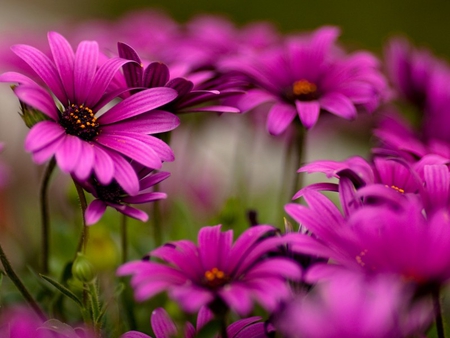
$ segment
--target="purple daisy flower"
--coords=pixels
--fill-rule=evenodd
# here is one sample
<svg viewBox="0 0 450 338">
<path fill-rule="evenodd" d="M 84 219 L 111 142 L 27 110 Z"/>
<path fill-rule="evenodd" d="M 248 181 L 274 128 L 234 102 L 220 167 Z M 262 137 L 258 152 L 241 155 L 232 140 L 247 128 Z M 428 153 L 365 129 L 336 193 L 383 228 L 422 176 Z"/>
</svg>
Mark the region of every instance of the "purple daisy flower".
<svg viewBox="0 0 450 338">
<path fill-rule="evenodd" d="M 251 312 L 253 300 L 259 303 L 266 309 L 270 311 L 275 309 L 281 301 L 290 296 L 290 290 L 286 278 L 297 280 L 301 277 L 300 267 L 294 262 L 286 258 L 274 257 L 263 257 L 270 251 L 276 250 L 285 241 L 280 237 L 271 237 L 263 239 L 277 230 L 273 227 L 266 225 L 256 226 L 246 230 L 232 246 L 233 231 L 221 232 L 221 225 L 201 228 L 198 237 L 198 246 L 191 242 L 186 240 L 171 242 L 150 252 L 148 256 L 162 259 L 162 263 L 150 261 L 136 261 L 123 264 L 117 271 L 118 275 L 132 275 L 131 283 L 135 291 L 136 299 L 142 301 L 149 298 L 162 291 L 167 290 L 171 298 L 178 302 L 183 309 L 188 312 L 194 312 L 204 305 L 210 306 L 214 303 L 219 302 L 223 303 L 229 308 L 244 316 Z"/>
<path fill-rule="evenodd" d="M 132 159 L 146 166 L 157 169 L 161 168 L 163 161 L 170 161 L 174 159 L 172 151 L 165 143 L 148 134 L 164 132 L 176 128 L 180 121 L 171 113 L 152 110 L 168 103 L 177 97 L 176 91 L 170 88 L 152 88 L 131 96 L 108 109 L 103 108 L 121 93 L 108 91 L 108 87 L 117 71 L 125 64 L 131 61 L 118 58 L 110 59 L 98 66 L 99 50 L 97 43 L 93 41 L 84 41 L 79 44 L 75 54 L 65 38 L 55 32 L 49 32 L 48 39 L 53 58 L 52 60 L 38 50 L 28 45 L 17 45 L 12 47 L 13 51 L 27 63 L 50 89 L 50 93 L 28 77 L 18 73 L 11 72 L 3 74 L 0 78 L 1 82 L 19 82 L 14 91 L 18 98 L 27 105 L 42 112 L 46 116 L 45 120 L 34 125 L 28 134 L 25 143 L 25 149 L 31 153 L 35 162 L 40 164 L 55 156 L 57 162 L 62 171 L 72 174 L 80 180 L 84 180 L 94 173 L 101 184 L 108 185 L 114 178 L 128 194 L 134 195 L 140 190 L 137 176 L 127 159 Z"/>
<path fill-rule="evenodd" d="M 227 327 L 227 336 L 230 338 L 263 338 L 268 337 L 264 322 L 261 322 L 261 317 L 254 316 L 236 321 Z M 178 328 L 163 308 L 158 308 L 153 311 L 151 318 L 151 324 L 156 338 L 169 338 L 175 336 L 180 336 Z M 188 338 L 194 338 L 199 331 L 210 321 L 213 319 L 213 313 L 203 306 L 198 313 L 196 327 L 194 327 L 190 322 L 186 322 L 183 337 Z M 152 338 L 149 336 L 137 331 L 131 331 L 122 335 L 121 338 Z M 216 338 L 220 338 L 221 336 L 217 334 Z"/>
<path fill-rule="evenodd" d="M 144 69 L 142 66 L 142 60 L 134 49 L 128 45 L 123 43 L 118 43 L 119 57 L 133 61 L 135 62 L 124 65 L 124 75 L 126 86 L 136 92 L 138 92 L 147 88 L 164 87 L 171 88 L 177 91 L 178 97 L 174 100 L 162 108 L 175 113 L 197 112 L 204 111 L 238 113 L 239 109 L 228 106 L 220 106 L 207 104 L 232 95 L 241 94 L 241 92 L 234 91 L 227 89 L 225 84 L 217 84 L 217 88 L 225 87 L 225 91 L 214 90 L 214 84 L 209 84 L 210 90 L 196 88 L 193 82 L 184 78 L 178 77 L 170 79 L 170 74 L 169 67 L 160 62 L 152 62 Z M 204 75 L 201 76 L 203 87 L 207 81 Z M 212 72 L 203 72 L 208 76 Z M 196 77 L 195 75 L 190 75 Z"/>
<path fill-rule="evenodd" d="M 132 207 L 128 204 L 143 204 L 166 198 L 167 194 L 160 192 L 152 192 L 153 186 L 161 182 L 169 177 L 171 173 L 165 172 L 156 172 L 152 169 L 133 162 L 131 164 L 137 174 L 139 181 L 139 193 L 133 196 L 129 196 L 117 182 L 114 178 L 112 182 L 106 185 L 101 184 L 95 176 L 92 176 L 87 180 L 79 182 L 83 188 L 94 196 L 95 198 L 89 205 L 86 210 L 85 216 L 87 225 L 93 225 L 99 221 L 108 206 L 113 208 L 123 214 L 144 222 L 148 221 L 148 215 L 143 211 Z"/>
<path fill-rule="evenodd" d="M 255 88 L 250 90 L 248 94 L 241 99 L 238 107 L 244 111 L 252 109 L 261 104 L 267 102 L 272 102 L 267 121 L 267 130 L 275 136 L 285 131 L 297 115 L 305 128 L 310 129 L 316 124 L 320 111 L 323 110 L 347 119 L 352 119 L 356 117 L 358 107 L 363 107 L 371 112 L 377 107 L 386 90 L 386 81 L 378 68 L 380 63 L 374 56 L 366 52 L 358 52 L 347 56 L 333 44 L 340 33 L 337 27 L 324 27 L 317 30 L 307 37 L 303 36 L 290 38 L 283 44 L 263 53 L 243 58 L 236 58 L 226 63 L 227 68 L 240 71 L 249 76 Z"/>
</svg>

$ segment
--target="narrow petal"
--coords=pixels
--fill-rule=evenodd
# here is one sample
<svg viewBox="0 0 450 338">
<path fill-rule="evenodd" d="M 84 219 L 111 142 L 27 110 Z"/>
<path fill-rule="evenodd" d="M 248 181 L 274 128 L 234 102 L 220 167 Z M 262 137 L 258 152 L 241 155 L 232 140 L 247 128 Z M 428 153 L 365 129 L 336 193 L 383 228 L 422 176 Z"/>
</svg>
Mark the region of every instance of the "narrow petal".
<svg viewBox="0 0 450 338">
<path fill-rule="evenodd" d="M 197 316 L 197 320 L 196 325 L 198 331 L 214 318 L 214 316 L 210 309 L 206 306 L 203 306 L 199 311 Z"/>
<path fill-rule="evenodd" d="M 91 174 L 94 166 L 95 156 L 95 151 L 94 149 L 95 145 L 89 142 L 81 142 L 80 160 L 78 164 L 77 164 L 73 173 L 79 180 L 83 181 L 87 179 Z"/>
<path fill-rule="evenodd" d="M 261 262 L 257 264 L 246 274 L 246 278 L 263 278 L 271 276 L 288 279 L 295 280 L 300 280 L 302 275 L 301 268 L 300 270 L 299 264 L 287 259 L 281 258 L 271 258 Z"/>
<path fill-rule="evenodd" d="M 139 194 L 139 195 L 122 198 L 125 203 L 138 204 L 146 203 L 167 198 L 167 194 L 166 193 L 158 192 L 150 192 L 152 193 Z"/>
<path fill-rule="evenodd" d="M 253 306 L 248 289 L 238 283 L 233 283 L 225 287 L 220 289 L 219 293 L 221 297 L 228 305 L 232 309 L 241 316 L 245 316 L 249 314 L 253 307 Z"/>
<path fill-rule="evenodd" d="M 232 231 L 221 232 L 221 225 L 215 226 L 204 227 L 199 231 L 198 238 L 198 242 L 200 258 L 205 271 L 210 270 L 213 268 L 218 268 L 222 270 L 228 262 L 229 252 L 231 248 L 231 244 L 233 239 L 233 235 Z"/>
<path fill-rule="evenodd" d="M 113 134 L 102 133 L 97 137 L 96 137 L 95 141 L 102 145 L 106 147 L 114 150 L 121 154 L 125 155 L 138 162 L 142 164 L 151 168 L 157 169 L 161 168 L 162 164 L 161 159 L 152 147 L 145 143 L 141 141 L 127 135 Z"/>
<path fill-rule="evenodd" d="M 273 105 L 269 112 L 267 120 L 267 129 L 271 135 L 278 135 L 285 131 L 289 125 L 294 119 L 296 115 L 296 111 L 292 106 L 282 103 L 277 103 Z"/>
<path fill-rule="evenodd" d="M 180 96 L 181 97 L 187 94 L 192 90 L 194 86 L 192 82 L 183 78 L 176 78 L 171 80 L 167 83 L 166 87 L 171 88 L 177 91 L 179 97 Z"/>
<path fill-rule="evenodd" d="M 185 311 L 191 313 L 197 312 L 201 306 L 203 306 L 207 304 L 213 300 L 213 295 L 211 291 L 207 290 L 197 287 L 179 287 L 172 289 L 169 293 L 172 298 L 176 300 Z"/>
<path fill-rule="evenodd" d="M 16 82 L 20 84 L 26 84 L 35 86 L 39 86 L 36 82 L 27 76 L 24 75 L 20 73 L 14 72 L 6 72 L 0 75 L 0 82 Z"/>
<path fill-rule="evenodd" d="M 139 220 L 143 222 L 147 222 L 149 217 L 148 218 L 148 214 L 141 210 L 128 206 L 124 206 L 124 208 L 120 210 L 120 212 L 132 218 Z"/>
<path fill-rule="evenodd" d="M 72 135 L 66 135 L 61 145 L 58 149 L 56 153 L 56 158 L 58 165 L 62 171 L 68 173 L 72 172 L 79 162 L 79 159 L 81 152 L 82 145 L 80 144 L 85 141 L 83 141 L 77 137 Z"/>
<path fill-rule="evenodd" d="M 94 164 L 94 171 L 100 183 L 104 185 L 108 185 L 111 181 L 114 175 L 114 163 L 108 153 L 103 150 L 100 146 L 93 147 L 95 157 Z"/>
<path fill-rule="evenodd" d="M 319 102 L 315 101 L 308 101 L 310 102 L 302 101 L 296 101 L 296 105 L 298 114 L 301 121 L 307 130 L 308 129 L 312 128 L 316 123 L 318 119 L 320 110 L 320 107 Z"/>
<path fill-rule="evenodd" d="M 330 93 L 325 95 L 319 99 L 320 106 L 325 110 L 333 114 L 350 120 L 355 118 L 357 113 L 356 109 L 354 105 L 351 100 L 342 94 L 338 93 Z"/>
<path fill-rule="evenodd" d="M 171 113 L 165 111 L 159 110 L 152 110 L 154 111 L 147 112 L 126 120 L 121 121 L 116 124 L 107 125 L 101 128 L 104 130 L 111 132 L 119 130 L 136 133 L 149 134 L 161 133 L 175 129 L 180 123 L 180 119 L 175 115 Z"/>
<path fill-rule="evenodd" d="M 47 91 L 40 87 L 36 86 L 22 85 L 15 88 L 14 92 L 20 100 L 24 102 L 30 106 L 40 111 L 55 121 L 59 120 L 58 112 L 54 101 Z"/>
<path fill-rule="evenodd" d="M 16 45 L 11 47 L 12 51 L 26 62 L 38 75 L 56 96 L 60 102 L 65 103 L 67 102 L 67 97 L 63 86 L 57 70 L 55 66 L 51 60 L 43 53 L 37 49 L 33 47 L 26 45 Z"/>
<path fill-rule="evenodd" d="M 48 145 L 49 144 L 65 134 L 65 130 L 58 124 L 52 121 L 42 121 L 33 126 L 27 135 L 25 141 L 25 150 L 29 152 L 33 152 Z"/>
<path fill-rule="evenodd" d="M 142 87 L 143 68 L 141 60 L 135 50 L 130 46 L 124 43 L 118 42 L 118 51 L 121 58 L 134 61 L 125 65 L 123 69 L 124 76 L 126 80 L 127 86 L 131 88 L 138 87 Z"/>
<path fill-rule="evenodd" d="M 229 113 L 240 113 L 241 111 L 237 108 L 229 106 L 215 106 L 195 107 L 187 109 L 183 109 L 183 112 L 189 112 L 187 111 L 198 112 L 210 112 Z"/>
<path fill-rule="evenodd" d="M 127 119 L 159 107 L 171 101 L 177 97 L 177 92 L 169 88 L 162 88 L 158 87 L 145 90 L 137 93 L 118 103 L 99 118 L 99 122 L 102 124 L 109 124 Z"/>
<path fill-rule="evenodd" d="M 86 221 L 86 225 L 92 225 L 98 222 L 103 215 L 106 209 L 107 206 L 103 201 L 96 199 L 90 203 L 86 210 L 85 215 Z"/>
<path fill-rule="evenodd" d="M 54 156 L 58 149 L 62 143 L 65 137 L 65 134 L 63 134 L 45 146 L 36 151 L 33 151 L 32 155 L 33 161 L 37 164 L 42 164 L 48 160 L 53 156 Z"/>
<path fill-rule="evenodd" d="M 266 102 L 273 101 L 275 100 L 274 96 L 265 91 L 256 89 L 254 90 L 250 90 L 239 99 L 238 103 L 238 107 L 241 111 L 245 112 L 250 110 Z"/>
<path fill-rule="evenodd" d="M 144 70 L 143 86 L 147 88 L 160 87 L 164 87 L 169 80 L 170 74 L 169 69 L 164 63 L 158 62 L 153 62 Z"/>
<path fill-rule="evenodd" d="M 78 46 L 75 56 L 74 73 L 74 86 L 76 101 L 77 104 L 84 104 L 91 90 L 97 66 L 99 50 L 97 42 L 93 41 L 82 41 Z"/>
<path fill-rule="evenodd" d="M 140 190 L 142 191 L 147 189 L 161 182 L 171 176 L 169 172 L 158 172 L 158 173 L 150 175 L 140 180 Z"/>
<path fill-rule="evenodd" d="M 162 308 L 157 308 L 152 312 L 151 319 L 151 325 L 154 332 L 156 338 L 170 338 L 177 334 L 177 329 L 175 325 L 171 319 L 166 311 Z"/>
<path fill-rule="evenodd" d="M 120 336 L 120 338 L 152 338 L 152 337 L 140 332 L 136 331 L 129 331 Z"/>
<path fill-rule="evenodd" d="M 65 91 L 70 102 L 74 102 L 74 63 L 75 55 L 73 50 L 70 44 L 63 36 L 56 32 L 48 32 L 48 38 L 49 44 L 57 70 L 61 79 L 64 79 L 63 84 Z"/>
<path fill-rule="evenodd" d="M 109 150 L 107 150 L 108 155 L 110 156 L 113 161 L 114 165 L 114 177 L 118 183 L 129 195 L 133 196 L 138 194 L 139 190 L 139 182 L 136 173 L 130 163 L 117 153 Z"/>
</svg>

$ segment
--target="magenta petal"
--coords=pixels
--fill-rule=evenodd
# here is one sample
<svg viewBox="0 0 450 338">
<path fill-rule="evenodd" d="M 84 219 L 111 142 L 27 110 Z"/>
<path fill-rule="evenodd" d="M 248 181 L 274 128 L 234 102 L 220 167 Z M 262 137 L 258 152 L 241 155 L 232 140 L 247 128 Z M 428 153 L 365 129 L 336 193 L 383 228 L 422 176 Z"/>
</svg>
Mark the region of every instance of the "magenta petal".
<svg viewBox="0 0 450 338">
<path fill-rule="evenodd" d="M 163 63 L 157 62 L 153 62 L 145 69 L 144 73 L 143 82 L 143 86 L 147 88 L 160 87 L 164 87 L 169 80 L 170 76 L 169 68 Z"/>
<path fill-rule="evenodd" d="M 85 215 L 86 221 L 86 225 L 92 225 L 98 222 L 103 215 L 106 209 L 107 206 L 103 201 L 96 199 L 90 203 L 86 210 Z"/>
<path fill-rule="evenodd" d="M 223 299 L 230 307 L 232 309 L 241 316 L 245 316 L 249 314 L 252 309 L 253 305 L 250 296 L 249 290 L 238 283 L 232 283 L 226 288 L 221 288 L 219 292 L 220 295 Z"/>
<path fill-rule="evenodd" d="M 22 85 L 15 88 L 14 91 L 18 98 L 30 106 L 40 111 L 55 121 L 59 120 L 57 109 L 54 101 L 48 92 L 46 92 L 42 87 L 26 85 Z"/>
<path fill-rule="evenodd" d="M 189 108 L 189 111 L 198 112 L 210 112 L 229 113 L 240 113 L 241 111 L 237 108 L 229 106 L 206 106 L 204 107 L 199 107 Z M 186 110 L 185 110 L 183 111 L 188 111 Z"/>
<path fill-rule="evenodd" d="M 338 116 L 348 119 L 354 119 L 357 113 L 356 109 L 351 100 L 342 94 L 338 93 L 329 93 L 320 98 L 319 102 L 321 107 L 325 110 Z"/>
<path fill-rule="evenodd" d="M 267 129 L 271 135 L 278 135 L 285 131 L 289 125 L 294 119 L 296 115 L 296 111 L 292 106 L 282 103 L 277 103 L 272 106 L 269 112 L 267 120 Z"/>
<path fill-rule="evenodd" d="M 132 218 L 139 220 L 143 222 L 147 222 L 149 217 L 148 216 L 144 211 L 128 206 L 124 206 L 123 209 L 120 210 L 120 212 Z"/>
<path fill-rule="evenodd" d="M 11 47 L 12 51 L 26 62 L 38 75 L 47 85 L 50 89 L 55 95 L 59 101 L 64 103 L 68 101 L 60 78 L 56 68 L 52 61 L 44 54 L 36 48 L 30 46 L 24 45 L 16 45 Z"/>
<path fill-rule="evenodd" d="M 131 88 L 142 87 L 142 83 L 143 67 L 142 62 L 136 51 L 130 46 L 124 43 L 120 42 L 118 44 L 118 53 L 121 58 L 134 61 L 129 63 L 124 66 L 123 70 L 124 78 L 125 76 L 127 86 Z"/>
<path fill-rule="evenodd" d="M 126 120 L 121 121 L 116 124 L 106 125 L 101 129 L 112 132 L 116 130 L 119 130 L 136 133 L 151 134 L 160 133 L 172 130 L 176 128 L 180 123 L 180 119 L 175 115 L 166 111 L 158 110 L 147 112 Z"/>
<path fill-rule="evenodd" d="M 95 156 L 94 145 L 88 142 L 81 142 L 81 151 L 80 160 L 78 164 L 77 164 L 73 173 L 79 180 L 83 181 L 87 179 L 92 172 L 94 165 Z"/>
<path fill-rule="evenodd" d="M 94 165 L 94 169 L 96 176 L 101 184 L 108 185 L 111 181 L 114 175 L 114 163 L 108 153 L 103 150 L 100 146 L 94 146 L 93 148 L 95 155 Z"/>
<path fill-rule="evenodd" d="M 38 164 L 42 164 L 55 155 L 56 152 L 62 143 L 65 137 L 65 133 L 59 137 L 44 147 L 43 147 L 36 151 L 33 151 L 32 156 L 34 162 Z"/>
<path fill-rule="evenodd" d="M 25 84 L 35 86 L 39 86 L 36 82 L 27 76 L 24 75 L 16 72 L 6 72 L 0 75 L 0 82 L 16 82 L 20 84 Z"/>
<path fill-rule="evenodd" d="M 185 287 L 178 287 L 170 290 L 170 296 L 176 300 L 185 311 L 190 313 L 197 312 L 201 306 L 208 304 L 209 302 L 213 300 L 213 295 L 211 291 L 203 289 L 198 287 L 192 286 L 187 286 Z"/>
<path fill-rule="evenodd" d="M 158 192 L 149 192 L 151 193 L 138 194 L 140 195 L 126 197 L 122 199 L 125 203 L 140 204 L 150 202 L 167 198 L 167 194 L 166 193 Z"/>
<path fill-rule="evenodd" d="M 153 149 L 153 148 L 141 141 L 135 138 L 126 135 L 101 133 L 95 140 L 100 144 L 106 147 L 114 150 L 129 157 L 134 160 L 142 164 L 151 168 L 157 169 L 161 168 L 162 164 L 161 159 Z"/>
<path fill-rule="evenodd" d="M 152 338 L 152 337 L 140 332 L 136 331 L 129 331 L 120 336 L 120 338 Z"/>
<path fill-rule="evenodd" d="M 82 147 L 81 143 L 84 142 L 77 137 L 72 135 L 66 135 L 61 145 L 58 149 L 56 153 L 56 158 L 58 165 L 62 171 L 68 173 L 72 172 L 77 165 L 78 165 Z"/>
<path fill-rule="evenodd" d="M 97 66 L 99 50 L 97 42 L 93 41 L 82 41 L 78 46 L 75 57 L 74 74 L 75 97 L 77 98 L 77 104 L 84 104 L 91 90 L 92 84 Z"/>
<path fill-rule="evenodd" d="M 238 107 L 241 111 L 245 112 L 254 108 L 266 102 L 272 101 L 275 100 L 274 96 L 266 92 L 261 90 L 256 89 L 254 90 L 250 90 L 244 95 L 242 97 L 238 102 Z"/>
<path fill-rule="evenodd" d="M 228 262 L 229 253 L 231 248 L 231 244 L 233 239 L 233 235 L 232 231 L 221 232 L 221 225 L 211 226 L 204 227 L 199 231 L 198 238 L 198 242 L 200 258 L 205 271 L 214 268 L 218 268 L 222 270 L 226 270 L 224 268 Z"/>
<path fill-rule="evenodd" d="M 109 156 L 110 156 L 114 163 L 114 177 L 118 183 L 123 189 L 127 193 L 132 196 L 137 195 L 139 191 L 139 183 L 137 175 L 130 163 L 117 153 L 108 150 L 107 152 Z"/>
<path fill-rule="evenodd" d="M 63 79 L 63 85 L 68 98 L 70 102 L 74 102 L 74 78 L 74 69 L 73 71 L 75 57 L 74 52 L 70 44 L 63 36 L 56 32 L 48 32 L 48 38 L 49 44 L 57 70 L 61 79 Z"/>
<path fill-rule="evenodd" d="M 197 315 L 197 320 L 196 325 L 198 331 L 214 318 L 214 316 L 210 309 L 206 306 L 202 306 L 204 307 L 201 307 Z"/>
<path fill-rule="evenodd" d="M 151 325 L 154 332 L 157 338 L 170 338 L 177 334 L 177 329 L 175 325 L 167 313 L 163 308 L 157 308 L 152 312 L 151 319 Z"/>
<path fill-rule="evenodd" d="M 109 124 L 127 119 L 159 107 L 173 100 L 177 97 L 177 93 L 175 90 L 168 88 L 162 88 L 158 87 L 145 90 L 137 93 L 118 103 L 99 118 L 99 122 L 102 124 Z"/>
<path fill-rule="evenodd" d="M 171 176 L 169 172 L 158 172 L 158 173 L 151 175 L 148 176 L 143 179 L 140 180 L 140 188 L 142 191 L 151 187 L 156 184 L 161 182 Z"/>
<path fill-rule="evenodd" d="M 37 150 L 46 146 L 60 137 L 65 134 L 65 130 L 58 124 L 52 121 L 42 121 L 33 126 L 27 135 L 25 141 L 25 150 L 29 152 L 33 152 Z"/>
<path fill-rule="evenodd" d="M 165 281 L 156 281 L 151 283 L 147 283 L 135 289 L 135 299 L 139 301 L 143 301 L 150 298 L 159 293 L 167 289 L 167 287 L 171 284 Z"/>
<path fill-rule="evenodd" d="M 308 129 L 312 128 L 316 123 L 318 119 L 320 110 L 320 107 L 319 102 L 315 101 L 308 101 L 310 102 L 302 101 L 296 101 L 296 105 L 298 114 L 301 121 L 305 128 Z"/>
</svg>

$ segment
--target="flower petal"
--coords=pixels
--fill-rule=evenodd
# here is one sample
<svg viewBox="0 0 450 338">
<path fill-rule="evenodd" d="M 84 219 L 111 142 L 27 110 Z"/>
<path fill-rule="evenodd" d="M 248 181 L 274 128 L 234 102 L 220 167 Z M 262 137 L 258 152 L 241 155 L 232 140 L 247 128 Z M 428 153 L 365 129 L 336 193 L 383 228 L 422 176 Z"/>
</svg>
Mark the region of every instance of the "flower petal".
<svg viewBox="0 0 450 338">
<path fill-rule="evenodd" d="M 150 202 L 167 198 L 167 194 L 166 193 L 158 192 L 149 192 L 151 193 L 146 193 L 137 195 L 135 196 L 131 196 L 123 198 L 123 201 L 127 203 L 138 204 L 146 203 Z"/>
<path fill-rule="evenodd" d="M 74 85 L 76 104 L 85 104 L 89 94 L 91 92 L 98 60 L 99 50 L 97 42 L 93 41 L 82 41 L 78 46 L 75 56 L 74 73 Z"/>
<path fill-rule="evenodd" d="M 94 171 L 100 183 L 104 185 L 108 185 L 111 181 L 114 175 L 114 163 L 109 154 L 102 149 L 101 146 L 95 146 L 93 148 L 95 156 L 94 165 Z"/>
<path fill-rule="evenodd" d="M 102 201 L 98 199 L 96 199 L 90 203 L 85 212 L 86 225 L 92 225 L 98 222 L 103 215 L 106 209 L 107 205 Z"/>
<path fill-rule="evenodd" d="M 27 135 L 25 141 L 25 150 L 29 152 L 33 152 L 42 148 L 46 146 L 60 137 L 65 134 L 65 130 L 58 124 L 52 121 L 42 121 L 33 126 Z"/>
<path fill-rule="evenodd" d="M 143 82 L 143 86 L 147 88 L 162 87 L 166 85 L 169 80 L 170 74 L 169 69 L 164 63 L 158 62 L 153 62 L 149 65 L 148 65 L 144 72 Z"/>
<path fill-rule="evenodd" d="M 157 308 L 152 312 L 151 319 L 151 325 L 156 337 L 157 338 L 170 338 L 177 334 L 177 329 L 175 325 L 171 319 L 166 311 L 162 308 Z"/>
<path fill-rule="evenodd" d="M 148 216 L 144 211 L 128 206 L 123 206 L 125 207 L 119 210 L 119 211 L 127 216 L 139 220 L 143 222 L 147 222 L 149 217 Z"/>
<path fill-rule="evenodd" d="M 94 166 L 95 156 L 95 152 L 94 147 L 95 147 L 92 143 L 88 142 L 81 142 L 80 160 L 75 169 L 73 173 L 80 181 L 86 180 L 90 175 Z"/>
<path fill-rule="evenodd" d="M 272 106 L 269 112 L 267 120 L 267 129 L 271 135 L 278 135 L 285 131 L 289 125 L 294 119 L 296 115 L 296 111 L 292 106 L 282 103 L 277 103 Z"/>
<path fill-rule="evenodd" d="M 72 135 L 66 135 L 63 140 L 63 142 L 56 152 L 56 158 L 58 165 L 62 171 L 68 173 L 72 172 L 79 162 L 79 159 L 81 152 L 82 145 L 80 144 L 85 141 L 83 141 L 77 137 Z"/>
<path fill-rule="evenodd" d="M 40 111 L 55 121 L 59 120 L 58 112 L 54 101 L 47 91 L 40 87 L 36 86 L 24 85 L 20 85 L 14 89 L 14 92 L 20 100 L 24 102 L 28 105 Z"/>
<path fill-rule="evenodd" d="M 355 107 L 349 98 L 342 94 L 334 92 L 335 93 L 329 93 L 320 98 L 319 101 L 321 108 L 333 114 L 350 120 L 355 118 L 357 113 Z"/>
<path fill-rule="evenodd" d="M 319 116 L 320 108 L 319 102 L 315 101 L 298 101 L 297 99 L 296 103 L 297 111 L 300 119 L 305 128 L 308 129 L 312 128 L 317 122 Z"/>
</svg>

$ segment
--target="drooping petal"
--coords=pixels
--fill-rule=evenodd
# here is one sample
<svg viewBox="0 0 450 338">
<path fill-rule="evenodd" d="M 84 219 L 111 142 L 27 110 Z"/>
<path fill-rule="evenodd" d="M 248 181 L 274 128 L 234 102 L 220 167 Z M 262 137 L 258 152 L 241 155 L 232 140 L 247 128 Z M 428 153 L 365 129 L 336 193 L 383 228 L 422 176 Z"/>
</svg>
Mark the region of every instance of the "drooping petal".
<svg viewBox="0 0 450 338">
<path fill-rule="evenodd" d="M 158 172 L 158 173 L 150 175 L 140 180 L 140 190 L 143 191 L 161 182 L 166 179 L 170 176 L 170 172 Z"/>
<path fill-rule="evenodd" d="M 43 53 L 37 49 L 33 47 L 26 45 L 16 45 L 11 47 L 12 51 L 26 62 L 38 75 L 56 96 L 60 102 L 67 103 L 67 97 L 63 86 L 57 70 L 55 66 L 51 60 Z"/>
<path fill-rule="evenodd" d="M 220 288 L 219 293 L 222 298 L 227 304 L 228 306 L 241 316 L 245 316 L 249 314 L 253 307 L 253 305 L 247 288 L 239 283 L 232 283 L 226 288 Z"/>
<path fill-rule="evenodd" d="M 120 338 L 152 338 L 152 337 L 140 332 L 136 331 L 129 331 L 120 336 Z"/>
<path fill-rule="evenodd" d="M 267 129 L 271 135 L 278 135 L 285 131 L 289 125 L 294 119 L 296 115 L 296 111 L 292 106 L 282 103 L 277 103 L 272 106 L 269 112 L 267 120 Z"/>
<path fill-rule="evenodd" d="M 163 308 L 157 308 L 152 312 L 151 319 L 151 325 L 154 332 L 157 338 L 170 338 L 177 334 L 177 329 L 175 325 L 167 313 Z"/>
<path fill-rule="evenodd" d="M 63 85 L 68 98 L 70 102 L 74 102 L 74 63 L 75 55 L 73 50 L 70 44 L 63 36 L 56 32 L 48 32 L 48 40 L 49 44 L 53 57 L 54 61 Z"/>
<path fill-rule="evenodd" d="M 55 121 L 59 120 L 58 112 L 54 101 L 50 95 L 42 87 L 26 85 L 22 85 L 15 88 L 14 91 L 18 98 L 30 106 L 40 111 Z"/>
<path fill-rule="evenodd" d="M 35 86 L 39 86 L 36 82 L 27 76 L 24 75 L 20 73 L 14 72 L 6 72 L 0 75 L 0 82 L 16 82 L 20 84 L 25 84 Z"/>
<path fill-rule="evenodd" d="M 65 137 L 64 133 L 57 138 L 43 147 L 36 151 L 33 151 L 32 155 L 33 161 L 37 164 L 42 164 L 55 155 L 55 154 L 62 143 Z"/>
<path fill-rule="evenodd" d="M 171 101 L 177 97 L 177 93 L 175 90 L 168 88 L 160 88 L 158 87 L 145 90 L 137 93 L 118 103 L 99 118 L 99 122 L 102 124 L 109 124 L 127 119 L 159 107 Z"/>
<path fill-rule="evenodd" d="M 80 144 L 85 141 L 83 141 L 77 137 L 72 135 L 65 135 L 63 142 L 56 152 L 56 158 L 58 165 L 62 171 L 68 173 L 72 172 L 77 165 L 81 154 L 82 145 Z"/>
<path fill-rule="evenodd" d="M 128 206 L 125 205 L 120 211 L 122 213 L 132 218 L 139 220 L 143 222 L 147 222 L 148 220 L 148 214 L 141 210 Z"/>
<path fill-rule="evenodd" d="M 101 184 L 106 185 L 110 183 L 113 178 L 114 174 L 114 163 L 109 154 L 102 149 L 101 146 L 95 146 L 93 148 L 95 156 L 94 165 L 94 171 L 96 176 Z"/>
<path fill-rule="evenodd" d="M 85 104 L 91 89 L 93 83 L 98 60 L 99 50 L 98 43 L 94 41 L 82 41 L 78 46 L 75 56 L 74 71 L 74 84 L 75 96 L 77 100 L 76 104 Z"/>
<path fill-rule="evenodd" d="M 137 195 L 139 191 L 139 181 L 136 173 L 130 163 L 117 153 L 113 151 L 106 149 L 107 153 L 113 161 L 114 165 L 114 177 L 123 190 L 132 196 Z"/>
<path fill-rule="evenodd" d="M 134 196 L 124 197 L 122 200 L 127 203 L 138 204 L 140 204 L 150 202 L 167 198 L 167 194 L 166 193 L 158 192 L 152 192 L 148 193 L 141 194 Z"/>
<path fill-rule="evenodd" d="M 86 225 L 92 225 L 98 222 L 103 215 L 106 209 L 107 205 L 102 201 L 98 199 L 95 199 L 95 200 L 91 202 L 87 208 L 85 213 Z"/>
<path fill-rule="evenodd" d="M 319 102 L 315 101 L 300 101 L 296 100 L 296 106 L 299 117 L 302 123 L 306 129 L 309 129 L 313 127 L 317 122 L 319 116 L 320 108 Z"/>
<path fill-rule="evenodd" d="M 92 172 L 94 165 L 95 158 L 95 154 L 94 145 L 89 142 L 81 142 L 80 160 L 76 166 L 73 173 L 79 180 L 84 181 L 89 177 Z"/>
</svg>

